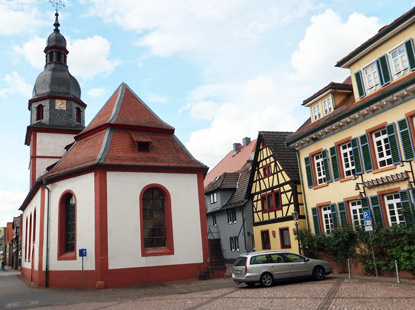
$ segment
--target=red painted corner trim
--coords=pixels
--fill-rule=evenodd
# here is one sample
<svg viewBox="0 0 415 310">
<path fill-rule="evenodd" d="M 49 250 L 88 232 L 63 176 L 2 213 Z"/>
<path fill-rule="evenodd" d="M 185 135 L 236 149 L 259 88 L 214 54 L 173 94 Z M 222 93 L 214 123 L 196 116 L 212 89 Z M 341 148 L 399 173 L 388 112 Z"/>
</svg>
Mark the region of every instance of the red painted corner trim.
<svg viewBox="0 0 415 310">
<path fill-rule="evenodd" d="M 149 184 L 141 190 L 139 198 L 140 208 L 140 221 L 141 243 L 141 255 L 144 257 L 149 256 L 170 255 L 174 255 L 174 243 L 172 222 L 171 197 L 169 191 L 163 186 L 159 184 Z M 156 188 L 162 191 L 164 195 L 165 199 L 165 203 L 166 237 L 166 247 L 162 248 L 153 248 L 149 249 L 144 247 L 143 217 L 143 213 L 142 208 L 143 204 L 142 201 L 143 195 L 149 188 Z"/>
<path fill-rule="evenodd" d="M 203 260 L 202 269 L 205 269 L 209 264 L 209 251 L 207 229 L 206 206 L 205 206 L 204 183 L 204 176 L 202 172 L 198 172 L 197 175 L 198 194 L 199 198 L 199 208 L 201 231 L 202 246 L 203 256 Z"/>
</svg>

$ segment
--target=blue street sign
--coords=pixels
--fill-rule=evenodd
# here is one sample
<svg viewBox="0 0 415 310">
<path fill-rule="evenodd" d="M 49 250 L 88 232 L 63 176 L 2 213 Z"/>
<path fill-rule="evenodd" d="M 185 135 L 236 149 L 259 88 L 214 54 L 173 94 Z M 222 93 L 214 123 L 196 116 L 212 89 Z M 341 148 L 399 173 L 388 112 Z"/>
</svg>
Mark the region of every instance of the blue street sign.
<svg viewBox="0 0 415 310">
<path fill-rule="evenodd" d="M 364 220 L 371 220 L 371 218 L 370 211 L 363 211 L 363 216 Z"/>
<path fill-rule="evenodd" d="M 79 249 L 79 257 L 86 257 L 87 255 L 87 250 L 85 249 Z"/>
</svg>

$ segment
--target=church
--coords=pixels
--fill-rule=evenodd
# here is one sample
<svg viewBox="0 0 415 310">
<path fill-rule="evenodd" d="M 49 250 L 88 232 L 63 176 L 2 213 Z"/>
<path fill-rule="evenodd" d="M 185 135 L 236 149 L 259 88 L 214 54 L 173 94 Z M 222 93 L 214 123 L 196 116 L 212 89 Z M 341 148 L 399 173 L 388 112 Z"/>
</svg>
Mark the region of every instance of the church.
<svg viewBox="0 0 415 310">
<path fill-rule="evenodd" d="M 85 127 L 85 114 L 87 105 L 81 100 L 81 90 L 78 82 L 69 72 L 67 64 L 68 53 L 64 36 L 60 32 L 57 11 L 53 30 L 46 41 L 44 71 L 37 77 L 28 107 L 30 114 L 30 124 L 27 128 L 25 142 L 30 148 L 30 190 L 20 208 L 23 213 L 22 222 L 22 276 L 39 287 L 97 288 L 97 289 L 195 278 L 209 266 L 209 258 L 203 180 L 208 168 L 193 157 L 175 135 L 175 129 L 160 119 L 124 82 L 117 88 L 90 123 Z"/>
</svg>

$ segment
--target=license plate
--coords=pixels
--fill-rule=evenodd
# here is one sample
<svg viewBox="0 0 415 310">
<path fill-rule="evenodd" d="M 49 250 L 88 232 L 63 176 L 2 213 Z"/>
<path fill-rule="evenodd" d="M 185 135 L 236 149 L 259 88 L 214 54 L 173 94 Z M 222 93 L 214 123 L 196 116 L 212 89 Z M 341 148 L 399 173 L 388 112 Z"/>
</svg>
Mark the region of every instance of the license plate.
<svg viewBox="0 0 415 310">
<path fill-rule="evenodd" d="M 240 274 L 242 272 L 239 270 L 235 270 L 235 273 Z"/>
</svg>

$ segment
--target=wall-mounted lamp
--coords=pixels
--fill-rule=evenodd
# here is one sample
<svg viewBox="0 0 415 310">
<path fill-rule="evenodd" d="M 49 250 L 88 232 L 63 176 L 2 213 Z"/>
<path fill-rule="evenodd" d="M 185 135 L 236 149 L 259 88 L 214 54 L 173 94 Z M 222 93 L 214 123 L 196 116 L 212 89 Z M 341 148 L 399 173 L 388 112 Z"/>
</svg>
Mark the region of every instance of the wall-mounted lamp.
<svg viewBox="0 0 415 310">
<path fill-rule="evenodd" d="M 408 182 L 407 186 L 408 190 L 414 189 L 415 181 L 414 172 L 411 159 L 408 161 L 401 161 L 400 167 L 404 167 L 405 165 L 405 163 L 409 163 L 410 167 L 410 170 L 404 170 L 408 177 Z M 412 181 L 411 182 L 411 178 L 409 178 L 409 173 L 412 177 Z"/>
<path fill-rule="evenodd" d="M 361 182 L 356 182 L 355 186 L 355 190 L 359 191 L 359 199 L 362 199 L 367 196 L 366 194 L 364 182 L 363 178 L 363 174 L 360 174 Z M 355 175 L 353 175 L 353 180 L 357 180 L 357 176 Z M 364 191 L 360 191 L 360 185 L 362 185 L 362 190 Z"/>
</svg>

